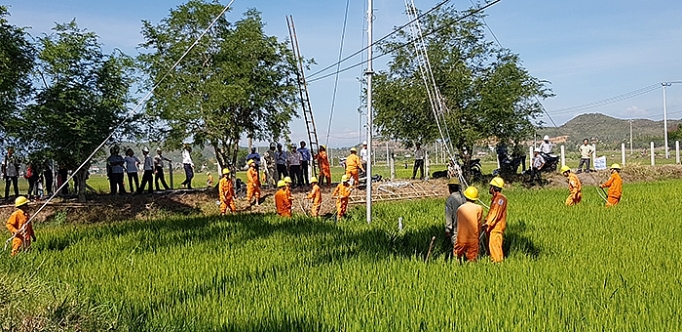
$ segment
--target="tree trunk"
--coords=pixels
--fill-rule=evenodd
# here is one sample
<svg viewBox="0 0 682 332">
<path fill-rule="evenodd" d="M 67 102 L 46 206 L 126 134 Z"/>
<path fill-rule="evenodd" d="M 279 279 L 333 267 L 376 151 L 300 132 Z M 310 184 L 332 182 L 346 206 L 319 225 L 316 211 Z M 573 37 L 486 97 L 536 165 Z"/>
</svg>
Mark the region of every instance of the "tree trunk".
<svg viewBox="0 0 682 332">
<path fill-rule="evenodd" d="M 78 188 L 74 189 L 77 190 L 78 194 L 78 201 L 82 203 L 86 202 L 86 180 L 89 167 L 89 163 L 88 163 L 78 172 L 77 172 L 75 176 L 77 179 L 78 184 Z"/>
</svg>

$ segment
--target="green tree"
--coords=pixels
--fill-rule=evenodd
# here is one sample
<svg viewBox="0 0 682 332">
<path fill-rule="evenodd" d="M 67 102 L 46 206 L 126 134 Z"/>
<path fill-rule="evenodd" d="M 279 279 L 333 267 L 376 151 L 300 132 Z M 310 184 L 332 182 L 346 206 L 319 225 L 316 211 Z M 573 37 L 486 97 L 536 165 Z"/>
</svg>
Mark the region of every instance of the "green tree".
<svg viewBox="0 0 682 332">
<path fill-rule="evenodd" d="M 128 118 L 126 103 L 131 102 L 129 90 L 133 81 L 132 69 L 134 65 L 133 59 L 119 53 L 103 54 L 97 34 L 80 29 L 74 21 L 64 24 L 57 24 L 53 29 L 53 33 L 38 39 L 38 56 L 40 69 L 45 76 L 46 86 L 39 89 L 34 104 L 26 108 L 23 115 L 26 122 L 22 132 L 25 140 L 35 147 L 42 148 L 62 166 L 74 171 L 105 139 L 111 138 L 110 134 L 114 132 L 116 137 L 132 130 L 134 118 Z M 90 161 L 77 174 L 79 200 L 85 201 L 86 177 Z"/>
<path fill-rule="evenodd" d="M 467 12 L 461 13 L 451 7 L 443 7 L 423 19 L 424 43 L 427 50 L 435 82 L 443 98 L 448 111 L 437 119 L 442 123 L 443 135 L 462 156 L 469 158 L 465 151 L 472 151 L 473 144 L 477 141 L 495 138 L 507 142 L 518 141 L 531 135 L 540 122 L 536 119 L 542 110 L 537 98 L 545 98 L 552 95 L 539 80 L 533 77 L 521 66 L 519 57 L 508 50 L 496 47 L 486 40 L 481 15 Z M 388 70 L 379 72 L 375 77 L 374 104 L 377 128 L 382 135 L 404 141 L 409 146 L 415 142 L 430 143 L 441 137 L 428 98 L 415 50 L 411 43 L 413 37 L 405 31 L 400 31 L 395 38 L 382 44 L 381 50 L 392 55 Z"/>
<path fill-rule="evenodd" d="M 275 139 L 288 134 L 288 122 L 296 115 L 294 110 L 295 94 L 295 68 L 294 59 L 285 42 L 279 42 L 277 38 L 265 35 L 259 11 L 250 10 L 245 13 L 243 19 L 232 24 L 221 16 L 218 21 L 171 73 L 165 80 L 161 81 L 165 74 L 222 10 L 223 6 L 217 2 L 193 0 L 173 10 L 156 26 L 146 21 L 142 24 L 145 41 L 141 46 L 149 51 L 139 56 L 141 66 L 148 76 L 146 89 L 159 84 L 147 106 L 149 115 L 162 121 L 154 137 L 178 148 L 185 138 L 190 137 L 195 145 L 201 147 L 210 144 L 221 167 L 236 162 L 239 140 L 242 135 L 261 140 Z"/>
<path fill-rule="evenodd" d="M 16 130 L 18 126 L 18 112 L 22 103 L 26 102 L 31 92 L 31 78 L 30 76 L 34 66 L 34 51 L 32 46 L 28 39 L 29 35 L 21 28 L 9 24 L 7 20 L 9 13 L 6 7 L 0 5 L 0 136 L 0 141 L 4 140 L 6 135 Z"/>
</svg>

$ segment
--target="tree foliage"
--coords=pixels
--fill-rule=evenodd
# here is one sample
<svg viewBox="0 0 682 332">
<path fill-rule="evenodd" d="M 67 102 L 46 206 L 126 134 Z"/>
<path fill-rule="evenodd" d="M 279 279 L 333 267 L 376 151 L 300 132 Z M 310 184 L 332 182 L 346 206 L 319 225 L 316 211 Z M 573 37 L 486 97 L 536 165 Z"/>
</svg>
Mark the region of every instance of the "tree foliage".
<svg viewBox="0 0 682 332">
<path fill-rule="evenodd" d="M 194 48 L 163 81 L 164 75 L 178 60 L 223 9 L 222 5 L 217 2 L 193 0 L 171 11 L 169 16 L 156 25 L 146 21 L 142 24 L 145 41 L 141 46 L 150 52 L 138 56 L 141 66 L 148 76 L 145 88 L 158 87 L 147 105 L 149 115 L 163 121 L 154 134 L 160 139 L 164 139 L 172 145 L 177 146 L 189 136 L 197 146 L 211 145 L 221 166 L 236 162 L 238 140 L 242 135 L 261 140 L 275 139 L 288 133 L 288 123 L 294 115 L 295 89 L 294 81 L 295 67 L 293 57 L 286 44 L 265 34 L 259 11 L 250 10 L 245 13 L 243 19 L 231 24 L 223 15 L 204 37 L 200 39 Z"/>
<path fill-rule="evenodd" d="M 471 149 L 475 141 L 495 138 L 502 141 L 518 141 L 533 133 L 538 122 L 537 117 L 542 110 L 538 100 L 552 95 L 538 79 L 531 76 L 521 65 L 519 57 L 506 49 L 499 48 L 486 40 L 481 15 L 469 13 L 468 17 L 451 7 L 444 7 L 425 17 L 423 23 L 424 39 L 435 81 L 448 110 L 440 119 L 444 137 L 461 153 Z M 414 47 L 410 43 L 412 38 L 407 31 L 400 31 L 395 38 L 382 44 L 381 50 L 392 55 L 388 70 L 379 72 L 375 77 L 374 106 L 376 113 L 376 124 L 381 134 L 404 141 L 408 146 L 419 140 L 427 144 L 441 137 L 427 94 Z"/>
<path fill-rule="evenodd" d="M 32 45 L 28 39 L 29 35 L 21 28 L 9 24 L 7 20 L 9 13 L 6 7 L 0 5 L 0 132 L 3 136 L 3 140 L 7 134 L 16 130 L 18 126 L 17 120 L 19 108 L 22 103 L 26 102 L 30 95 L 31 89 L 31 74 L 34 64 L 34 51 Z"/>
<path fill-rule="evenodd" d="M 57 24 L 53 29 L 53 33 L 38 39 L 38 50 L 39 68 L 44 75 L 45 86 L 38 89 L 34 104 L 23 110 L 24 128 L 21 135 L 24 141 L 34 149 L 46 151 L 61 166 L 74 171 L 112 132 L 119 134 L 132 130 L 132 119 L 128 118 L 126 103 L 130 102 L 129 90 L 133 81 L 132 69 L 134 64 L 133 59 L 122 54 L 103 54 L 97 34 L 79 28 L 74 20 L 65 24 Z M 79 180 L 79 198 L 84 201 L 86 173 L 89 167 L 89 163 L 76 175 Z"/>
</svg>

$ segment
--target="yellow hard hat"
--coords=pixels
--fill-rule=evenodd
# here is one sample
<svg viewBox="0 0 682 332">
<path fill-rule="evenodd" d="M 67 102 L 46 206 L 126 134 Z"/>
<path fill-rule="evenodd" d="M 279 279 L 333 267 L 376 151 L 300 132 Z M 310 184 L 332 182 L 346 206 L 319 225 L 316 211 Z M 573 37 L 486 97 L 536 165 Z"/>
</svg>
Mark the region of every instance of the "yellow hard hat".
<svg viewBox="0 0 682 332">
<path fill-rule="evenodd" d="M 313 183 L 317 183 L 318 181 L 317 177 L 313 177 L 315 176 L 311 177 L 310 182 Z"/>
<path fill-rule="evenodd" d="M 279 188 L 287 186 L 286 185 L 286 184 L 284 180 L 279 180 L 277 183 L 277 187 Z"/>
<path fill-rule="evenodd" d="M 456 177 L 452 177 L 454 178 L 450 178 L 449 182 L 448 180 L 448 185 L 459 185 L 460 183 L 458 178 Z"/>
<path fill-rule="evenodd" d="M 561 167 L 560 172 L 561 173 L 563 174 L 564 173 L 571 170 L 569 166 L 565 165 Z"/>
<path fill-rule="evenodd" d="M 469 186 L 464 192 L 464 196 L 468 199 L 473 201 L 478 200 L 479 196 L 479 192 L 477 188 L 473 186 Z"/>
<path fill-rule="evenodd" d="M 225 175 L 230 173 L 230 170 L 227 168 L 223 168 L 222 170 L 222 174 Z M 209 172 L 208 174 L 210 174 Z"/>
<path fill-rule="evenodd" d="M 252 159 L 249 159 L 247 162 L 248 165 L 253 164 L 256 162 Z"/>
<path fill-rule="evenodd" d="M 501 177 L 497 176 L 499 177 L 495 177 L 491 180 L 490 185 L 499 188 L 504 188 L 504 181 Z"/>
<path fill-rule="evenodd" d="M 320 145 L 321 150 L 322 149 L 325 149 L 326 151 L 326 146 L 324 145 Z"/>
<path fill-rule="evenodd" d="M 348 175 L 344 174 L 341 179 L 342 182 L 347 182 L 349 180 Z"/>
<path fill-rule="evenodd" d="M 617 163 L 613 163 L 615 164 L 612 164 L 610 168 L 612 169 L 616 169 L 620 170 L 621 168 L 621 166 Z"/>
<path fill-rule="evenodd" d="M 22 196 L 20 196 L 15 199 L 15 207 L 19 207 L 24 205 L 28 203 L 29 203 L 29 201 L 26 197 Z"/>
<path fill-rule="evenodd" d="M 283 179 L 284 183 L 292 183 L 292 181 L 290 177 L 288 176 Z"/>
<path fill-rule="evenodd" d="M 354 147 L 353 147 L 349 150 L 352 152 L 357 152 L 357 149 Z"/>
</svg>

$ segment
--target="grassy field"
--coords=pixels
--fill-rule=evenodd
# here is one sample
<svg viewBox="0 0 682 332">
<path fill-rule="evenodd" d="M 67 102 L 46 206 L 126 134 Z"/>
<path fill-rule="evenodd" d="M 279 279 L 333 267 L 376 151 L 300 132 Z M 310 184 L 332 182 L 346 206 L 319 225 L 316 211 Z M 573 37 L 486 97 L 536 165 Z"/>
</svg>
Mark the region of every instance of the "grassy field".
<svg viewBox="0 0 682 332">
<path fill-rule="evenodd" d="M 583 204 L 572 208 L 563 206 L 566 190 L 529 190 L 516 187 L 505 191 L 509 199 L 508 228 L 505 237 L 506 261 L 495 265 L 486 260 L 462 265 L 450 260 L 443 236 L 443 199 L 375 204 L 373 223 L 365 223 L 363 207 L 352 208 L 349 218 L 338 224 L 305 218 L 281 219 L 272 215 L 240 215 L 221 218 L 213 216 L 171 216 L 158 220 L 140 220 L 105 225 L 72 225 L 64 222 L 36 225 L 38 240 L 33 251 L 9 259 L 7 251 L 0 258 L 0 292 L 5 300 L 0 309 L 1 328 L 9 330 L 30 315 L 78 321 L 80 330 L 110 329 L 137 331 L 327 331 L 562 330 L 589 330 L 676 331 L 682 330 L 681 309 L 682 279 L 679 217 L 682 211 L 677 192 L 682 180 L 640 184 L 626 184 L 623 202 L 615 208 L 605 209 L 593 186 L 585 188 Z M 431 236 L 440 237 L 429 262 L 424 261 Z M 397 231 L 397 218 L 404 217 L 404 231 Z M 489 195 L 483 194 L 482 201 L 489 201 Z"/>
</svg>

